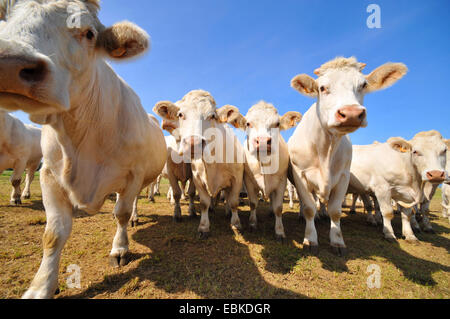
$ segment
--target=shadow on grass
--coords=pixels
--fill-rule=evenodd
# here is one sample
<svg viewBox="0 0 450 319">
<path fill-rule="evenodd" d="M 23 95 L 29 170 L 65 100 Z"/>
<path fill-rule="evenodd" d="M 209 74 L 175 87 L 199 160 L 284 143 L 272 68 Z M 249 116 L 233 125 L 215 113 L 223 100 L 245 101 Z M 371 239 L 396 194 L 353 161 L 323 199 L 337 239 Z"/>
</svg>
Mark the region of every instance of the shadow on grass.
<svg viewBox="0 0 450 319">
<path fill-rule="evenodd" d="M 172 294 L 192 292 L 201 297 L 210 298 L 307 298 L 289 290 L 274 286 L 264 279 L 255 264 L 248 246 L 238 242 L 229 225 L 229 219 L 225 217 L 224 209 L 219 207 L 214 214 L 210 214 L 211 228 L 212 234 L 208 240 L 199 240 L 197 234 L 197 229 L 200 218 L 192 219 L 188 217 L 184 209 L 183 222 L 175 223 L 171 216 L 149 215 L 141 215 L 140 220 L 150 219 L 153 225 L 140 224 L 137 230 L 131 237 L 136 242 L 149 248 L 153 253 L 143 255 L 137 254 L 131 255 L 131 259 L 138 263 L 137 268 L 124 272 L 107 276 L 101 283 L 95 284 L 79 294 L 68 298 L 91 298 L 103 293 L 113 293 L 118 291 L 131 280 L 138 278 L 138 282 L 149 281 L 158 288 Z"/>
<path fill-rule="evenodd" d="M 339 273 L 348 272 L 347 261 L 356 259 L 373 260 L 377 257 L 385 258 L 401 271 L 406 278 L 415 283 L 426 286 L 432 286 L 437 285 L 432 275 L 438 271 L 450 271 L 450 267 L 416 257 L 403 250 L 399 243 L 391 243 L 384 240 L 382 228 L 370 226 L 366 221 L 367 214 L 347 215 L 349 209 L 343 209 L 343 217 L 340 222 L 348 251 L 347 257 L 338 257 L 331 252 L 329 237 L 330 223 L 329 219 L 321 219 L 316 222 L 319 244 L 319 252 L 317 256 L 322 264 L 323 269 Z M 299 214 L 289 209 L 283 213 L 283 222 L 287 238 L 283 244 L 275 241 L 274 230 L 275 219 L 269 212 L 269 206 L 265 203 L 260 203 L 258 210 L 258 229 L 256 233 L 247 231 L 243 232 L 244 238 L 249 242 L 263 246 L 262 255 L 266 261 L 265 268 L 269 272 L 284 274 L 291 272 L 301 259 L 311 255 L 300 248 L 304 238 L 305 224 L 304 220 L 299 220 Z M 450 249 L 450 241 L 439 234 L 447 234 L 449 229 L 440 225 L 432 224 L 438 234 L 417 234 L 419 240 L 429 243 L 436 247 Z M 249 212 L 245 208 L 241 214 L 241 221 L 244 226 L 248 224 Z M 401 219 L 397 215 L 393 222 L 394 230 L 401 231 Z M 396 233 L 397 238 L 401 238 L 401 233 Z"/>
</svg>

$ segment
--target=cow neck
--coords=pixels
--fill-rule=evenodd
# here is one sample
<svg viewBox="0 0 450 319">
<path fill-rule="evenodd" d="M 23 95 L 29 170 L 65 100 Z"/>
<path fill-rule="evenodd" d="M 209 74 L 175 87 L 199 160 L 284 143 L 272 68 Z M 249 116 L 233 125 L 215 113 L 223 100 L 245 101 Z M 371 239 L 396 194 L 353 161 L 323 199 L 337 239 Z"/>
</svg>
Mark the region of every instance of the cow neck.
<svg viewBox="0 0 450 319">
<path fill-rule="evenodd" d="M 330 191 L 325 189 L 327 184 L 331 188 L 329 181 L 331 180 L 331 166 L 337 151 L 341 143 L 342 139 L 345 135 L 339 135 L 331 133 L 322 123 L 318 114 L 318 106 L 316 103 L 313 110 L 310 114 L 312 122 L 308 131 L 308 139 L 309 147 L 312 148 L 318 157 L 319 163 L 319 169 L 322 177 L 323 183 L 320 187 L 320 193 L 325 194 Z"/>
<path fill-rule="evenodd" d="M 109 141 L 117 140 L 117 135 L 120 134 L 115 127 L 123 107 L 121 102 L 122 98 L 121 94 L 123 85 L 116 73 L 104 61 L 100 61 L 91 73 L 85 73 L 82 77 L 78 79 L 80 84 L 77 92 L 70 96 L 77 96 L 71 100 L 71 107 L 69 111 L 55 115 L 48 124 L 56 134 L 57 141 L 61 148 L 64 161 L 64 174 L 68 179 L 72 170 L 73 158 L 95 156 L 95 152 L 102 152 L 104 155 L 115 150 L 104 149 L 104 145 L 100 145 L 94 149 L 89 147 L 89 143 L 95 143 L 98 141 L 105 140 L 104 135 L 107 132 Z M 83 151 L 83 146 L 87 147 L 88 151 Z M 110 95 L 113 91 L 115 95 Z"/>
</svg>

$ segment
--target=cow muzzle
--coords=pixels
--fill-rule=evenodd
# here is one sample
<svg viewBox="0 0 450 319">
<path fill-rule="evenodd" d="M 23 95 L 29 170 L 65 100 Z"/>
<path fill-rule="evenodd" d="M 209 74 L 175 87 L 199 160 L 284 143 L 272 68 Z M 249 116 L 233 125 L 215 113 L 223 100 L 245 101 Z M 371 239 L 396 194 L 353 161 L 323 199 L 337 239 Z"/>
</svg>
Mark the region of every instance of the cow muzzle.
<svg viewBox="0 0 450 319">
<path fill-rule="evenodd" d="M 435 184 L 439 184 L 443 183 L 446 179 L 447 178 L 446 173 L 445 171 L 435 170 L 434 170 L 426 173 L 427 180 L 432 183 Z"/>
<path fill-rule="evenodd" d="M 264 152 L 264 151 L 268 153 L 269 155 L 272 150 L 272 138 L 270 137 L 258 137 L 254 139 L 253 140 L 253 145 L 255 149 L 259 152 Z"/>
<path fill-rule="evenodd" d="M 201 155 L 202 152 L 206 144 L 206 142 L 204 138 L 199 136 L 191 136 L 184 138 L 181 140 L 182 150 L 182 154 L 190 154 L 191 156 L 200 155 Z"/>
<path fill-rule="evenodd" d="M 335 117 L 338 124 L 338 127 L 346 129 L 355 130 L 360 127 L 365 123 L 366 117 L 366 109 L 358 105 L 349 105 L 341 108 L 336 112 Z"/>
<path fill-rule="evenodd" d="M 68 108 L 67 101 L 61 100 L 61 92 L 56 93 L 52 81 L 50 61 L 41 56 L 29 53 L 25 49 L 24 51 L 12 49 L 12 45 L 5 41 L 0 40 L 0 105 L 9 110 L 17 110 L 19 109 L 31 114 L 46 113 L 65 110 Z M 20 44 L 15 43 L 20 48 Z"/>
</svg>

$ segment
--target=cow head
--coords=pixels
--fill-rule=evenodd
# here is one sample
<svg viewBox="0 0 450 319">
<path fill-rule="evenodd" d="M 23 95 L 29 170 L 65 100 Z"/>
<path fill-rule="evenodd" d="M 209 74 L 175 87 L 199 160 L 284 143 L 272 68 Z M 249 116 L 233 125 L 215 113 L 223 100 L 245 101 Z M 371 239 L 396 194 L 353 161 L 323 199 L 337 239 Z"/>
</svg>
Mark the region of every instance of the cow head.
<svg viewBox="0 0 450 319">
<path fill-rule="evenodd" d="M 194 90 L 185 95 L 182 100 L 175 103 L 167 101 L 158 102 L 155 106 L 153 110 L 168 123 L 178 122 L 180 141 L 180 154 L 189 154 L 193 155 L 203 150 L 204 146 L 210 141 L 211 136 L 205 132 L 213 128 L 217 125 L 228 121 L 232 123 L 239 112 L 237 109 L 233 109 L 226 107 L 220 109 L 216 109 L 216 102 L 209 92 L 201 90 Z"/>
<path fill-rule="evenodd" d="M 241 115 L 238 119 L 231 123 L 236 127 L 246 131 L 249 152 L 256 155 L 262 152 L 269 155 L 271 154 L 274 141 L 278 141 L 279 137 L 279 132 L 285 130 L 295 127 L 300 121 L 302 117 L 300 113 L 296 112 L 288 112 L 282 116 L 279 115 L 277 109 L 271 104 L 262 101 L 251 107 L 245 117 Z"/>
<path fill-rule="evenodd" d="M 317 110 L 320 121 L 325 128 L 336 134 L 346 134 L 356 131 L 358 128 L 367 126 L 367 118 L 366 109 L 363 105 L 364 95 L 368 93 L 386 88 L 392 85 L 406 74 L 407 70 L 406 65 L 399 63 L 388 63 L 378 68 L 368 75 L 363 75 L 362 71 L 366 65 L 358 62 L 354 57 L 348 58 L 339 57 L 323 65 L 314 72 L 319 77 L 315 79 L 305 74 L 298 75 L 292 79 L 291 86 L 298 91 L 303 94 L 310 97 L 317 98 Z"/>
<path fill-rule="evenodd" d="M 22 110 L 32 115 L 53 114 L 69 110 L 74 102 L 80 95 L 87 94 L 93 86 L 97 85 L 101 76 L 96 73 L 99 59 L 109 58 L 121 60 L 133 57 L 145 51 L 149 46 L 149 38 L 145 31 L 129 22 L 121 22 L 107 28 L 102 25 L 97 16 L 99 8 L 99 0 L 20 0 L 12 1 L 13 5 L 8 7 L 7 0 L 0 0 L 0 16 L 3 20 L 0 29 L 0 105 L 9 110 Z M 85 98 L 95 99 L 97 97 L 89 95 Z"/>
<path fill-rule="evenodd" d="M 395 150 L 399 152 L 408 154 L 411 158 L 413 165 L 421 177 L 422 181 L 434 184 L 440 184 L 449 178 L 445 168 L 447 156 L 447 147 L 440 133 L 436 131 L 418 133 L 412 140 L 407 141 L 399 137 L 389 139 L 387 143 Z"/>
</svg>

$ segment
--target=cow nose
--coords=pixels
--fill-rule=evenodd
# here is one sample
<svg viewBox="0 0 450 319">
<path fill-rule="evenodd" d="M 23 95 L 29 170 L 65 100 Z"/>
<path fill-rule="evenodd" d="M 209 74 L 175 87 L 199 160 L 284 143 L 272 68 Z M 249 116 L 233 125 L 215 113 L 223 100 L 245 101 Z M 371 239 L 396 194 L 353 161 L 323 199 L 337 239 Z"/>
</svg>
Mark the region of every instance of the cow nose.
<svg viewBox="0 0 450 319">
<path fill-rule="evenodd" d="M 336 118 L 339 123 L 343 126 L 361 126 L 366 117 L 366 110 L 360 106 L 358 105 L 348 105 L 350 106 L 345 106 L 339 109 L 336 114 Z"/>
<path fill-rule="evenodd" d="M 271 146 L 272 138 L 270 137 L 259 137 L 257 138 L 256 139 L 256 144 L 258 147 L 262 145 L 264 145 Z"/>
<path fill-rule="evenodd" d="M 427 172 L 426 176 L 427 176 L 429 182 L 436 183 L 440 183 L 444 182 L 445 178 L 445 173 L 444 171 L 434 170 L 432 171 Z"/>
<path fill-rule="evenodd" d="M 49 68 L 46 61 L 38 58 L 24 56 L 18 55 L 14 56 L 4 51 L 0 51 L 0 90 L 7 92 L 29 96 L 33 95 L 33 91 L 37 85 L 45 81 L 49 72 Z"/>
<path fill-rule="evenodd" d="M 40 82 L 44 80 L 47 72 L 47 66 L 45 62 L 43 61 L 34 61 L 36 62 L 29 63 L 24 67 L 20 69 L 19 74 L 20 79 L 25 82 L 32 83 Z"/>
</svg>

